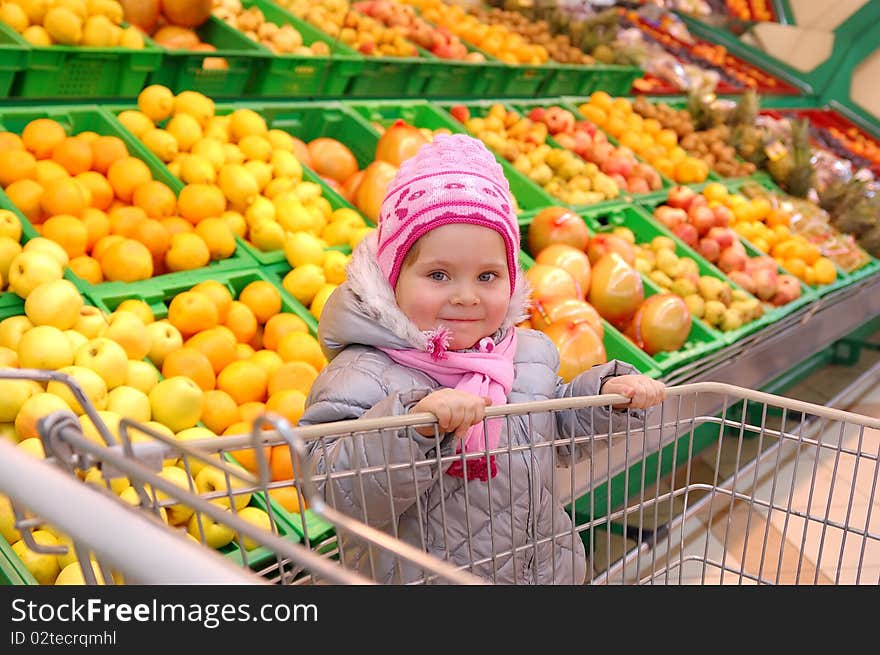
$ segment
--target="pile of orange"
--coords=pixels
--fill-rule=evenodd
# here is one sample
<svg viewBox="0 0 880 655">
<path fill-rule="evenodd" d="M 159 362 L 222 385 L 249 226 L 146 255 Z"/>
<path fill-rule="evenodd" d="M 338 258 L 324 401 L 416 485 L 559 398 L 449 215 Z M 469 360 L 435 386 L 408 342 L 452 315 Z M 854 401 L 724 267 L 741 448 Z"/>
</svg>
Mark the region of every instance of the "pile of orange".
<svg viewBox="0 0 880 655">
<path fill-rule="evenodd" d="M 230 257 L 236 248 L 234 234 L 224 222 L 217 221 L 204 225 L 189 219 L 191 206 L 210 207 L 213 200 L 210 194 L 186 187 L 179 198 L 169 186 L 153 178 L 150 168 L 140 159 L 131 155 L 122 139 L 85 130 L 71 137 L 60 123 L 50 118 L 39 118 L 27 123 L 20 136 L 11 132 L 0 133 L 0 182 L 10 199 L 41 235 L 61 245 L 68 254 L 70 270 L 89 282 L 143 280 L 163 273 L 202 267 L 214 260 Z M 222 198 L 217 205 L 226 205 Z"/>
</svg>

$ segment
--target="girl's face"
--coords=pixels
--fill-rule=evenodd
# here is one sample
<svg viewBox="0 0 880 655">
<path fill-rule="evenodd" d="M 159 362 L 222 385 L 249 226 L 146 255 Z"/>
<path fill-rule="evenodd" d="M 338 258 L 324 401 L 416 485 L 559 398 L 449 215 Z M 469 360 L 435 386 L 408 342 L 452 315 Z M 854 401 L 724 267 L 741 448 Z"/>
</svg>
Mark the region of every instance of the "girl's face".
<svg viewBox="0 0 880 655">
<path fill-rule="evenodd" d="M 507 313 L 510 300 L 510 285 L 505 245 L 502 236 L 493 229 L 467 224 L 448 224 L 430 231 L 415 243 L 401 268 L 395 292 L 397 304 L 422 332 L 444 326 L 451 332 L 450 350 L 460 350 L 472 347 L 481 339 L 495 333 L 501 326 Z"/>
</svg>

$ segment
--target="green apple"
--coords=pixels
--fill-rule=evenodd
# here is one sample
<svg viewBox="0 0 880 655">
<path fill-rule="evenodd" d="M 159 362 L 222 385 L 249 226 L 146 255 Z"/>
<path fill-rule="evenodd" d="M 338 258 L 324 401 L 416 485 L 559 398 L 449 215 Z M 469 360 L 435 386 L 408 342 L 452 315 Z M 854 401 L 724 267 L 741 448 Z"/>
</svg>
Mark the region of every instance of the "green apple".
<svg viewBox="0 0 880 655">
<path fill-rule="evenodd" d="M 83 305 L 79 311 L 79 315 L 73 326 L 74 329 L 88 339 L 98 338 L 108 325 L 106 314 L 99 308 L 88 305 Z"/>
<path fill-rule="evenodd" d="M 7 210 L 0 210 L 0 236 L 13 240 L 17 243 L 21 240 L 22 226 L 18 217 L 14 212 Z"/>
<path fill-rule="evenodd" d="M 272 532 L 272 523 L 268 513 L 264 510 L 255 506 L 247 506 L 238 511 L 239 517 L 248 522 L 270 533 Z M 261 545 L 249 537 L 237 533 L 237 538 L 241 546 L 246 550 L 252 550 Z"/>
<path fill-rule="evenodd" d="M 229 525 L 215 521 L 213 518 L 205 514 L 195 513 L 190 518 L 187 527 L 188 534 L 212 548 L 218 549 L 232 542 L 236 533 Z"/>
<path fill-rule="evenodd" d="M 56 586 L 61 585 L 86 585 L 85 578 L 79 561 L 75 560 L 63 567 L 57 576 L 54 583 Z M 103 575 L 96 560 L 90 560 L 92 571 L 98 585 L 106 585 Z"/>
<path fill-rule="evenodd" d="M 35 250 L 29 251 L 23 250 L 20 254 L 16 255 L 10 264 L 8 280 L 9 289 L 21 297 L 26 299 L 33 289 L 45 282 L 63 279 L 63 269 L 58 260 L 48 253 Z"/>
<path fill-rule="evenodd" d="M 90 340 L 75 351 L 74 364 L 95 370 L 105 381 L 109 391 L 125 383 L 128 369 L 128 356 L 123 347 L 111 339 L 104 337 L 98 337 Z"/>
<path fill-rule="evenodd" d="M 239 510 L 247 506 L 250 502 L 252 493 L 239 491 L 250 486 L 247 482 L 233 476 L 228 476 L 229 483 L 227 483 L 227 474 L 220 469 L 212 466 L 204 466 L 195 476 L 196 487 L 201 495 L 221 491 L 227 494 L 210 500 L 213 503 L 227 508 L 231 507 L 230 488 L 236 509 Z M 247 472 L 241 466 L 242 472 Z"/>
<path fill-rule="evenodd" d="M 193 380 L 184 376 L 173 376 L 159 382 L 149 393 L 153 419 L 163 423 L 176 433 L 196 425 L 201 418 L 203 398 L 203 391 Z"/>
<path fill-rule="evenodd" d="M 79 317 L 80 308 L 84 305 L 83 297 L 73 283 L 65 279 L 59 279 L 42 283 L 33 289 L 25 301 L 25 314 L 35 326 L 44 325 L 51 325 L 63 331 L 72 328 Z"/>
<path fill-rule="evenodd" d="M 36 237 L 29 240 L 24 246 L 23 252 L 39 252 L 47 254 L 51 256 L 58 262 L 62 269 L 68 265 L 69 261 L 69 257 L 64 249 L 61 245 L 50 239 L 43 237 Z"/>
<path fill-rule="evenodd" d="M 0 346 L 8 348 L 17 352 L 20 339 L 24 333 L 34 326 L 27 317 L 23 315 L 18 315 L 9 317 L 0 321 Z"/>
<path fill-rule="evenodd" d="M 9 498 L 4 495 L 0 495 L 0 535 L 11 545 L 21 538 L 20 532 L 15 526 L 16 521 L 11 502 Z"/>
<path fill-rule="evenodd" d="M 54 411 L 70 411 L 67 403 L 57 395 L 45 392 L 33 394 L 24 402 L 14 422 L 15 428 L 20 441 L 19 445 L 30 438 L 38 437 L 37 424 L 39 419 Z"/>
<path fill-rule="evenodd" d="M 9 272 L 13 259 L 23 251 L 22 247 L 18 240 L 14 240 L 7 236 L 0 236 L 0 275 L 2 275 L 2 280 L 7 281 L 9 277 Z"/>
<path fill-rule="evenodd" d="M 217 435 L 209 429 L 199 426 L 194 426 L 180 431 L 175 435 L 175 439 L 182 441 L 196 441 L 216 438 Z M 192 457 L 186 457 L 189 464 L 189 471 L 192 476 L 198 476 L 202 469 L 208 466 L 208 462 L 198 458 Z M 221 461 L 221 457 L 219 453 L 211 451 L 206 457 L 207 460 Z M 184 463 L 184 457 L 181 455 L 178 465 L 186 470 Z"/>
<path fill-rule="evenodd" d="M 183 346 L 183 339 L 181 334 L 177 328 L 165 319 L 148 324 L 147 326 L 151 339 L 151 345 L 148 357 L 153 363 L 157 367 L 161 368 L 167 355 Z"/>
<path fill-rule="evenodd" d="M 32 396 L 34 392 L 33 388 L 26 380 L 6 379 L 0 379 L 0 421 L 5 422 L 10 422 L 14 421 L 26 400 Z"/>
<path fill-rule="evenodd" d="M 15 542 L 11 547 L 27 569 L 41 585 L 48 585 L 54 583 L 60 569 L 57 555 L 37 553 L 31 550 L 22 539 Z M 59 541 L 53 534 L 45 530 L 35 530 L 32 535 L 37 544 L 57 546 Z"/>
<path fill-rule="evenodd" d="M 102 337 L 111 339 L 123 347 L 127 354 L 128 359 L 140 360 L 146 357 L 151 347 L 151 338 L 147 327 L 138 315 L 132 312 L 124 311 L 116 311 L 107 316 L 108 325 L 102 333 Z"/>
<path fill-rule="evenodd" d="M 127 386 L 136 388 L 147 395 L 159 381 L 159 372 L 150 362 L 143 360 L 130 360 L 128 362 L 128 369 L 126 381 Z"/>
<path fill-rule="evenodd" d="M 30 368 L 56 370 L 74 363 L 74 354 L 70 342 L 63 331 L 54 326 L 43 325 L 32 328 L 23 334 L 19 342 L 17 351 L 20 368 Z"/>
<path fill-rule="evenodd" d="M 108 400 L 107 386 L 103 378 L 93 370 L 83 366 L 71 365 L 59 369 L 59 373 L 64 373 L 74 379 L 96 410 L 103 410 L 107 408 Z M 86 412 L 71 390 L 67 385 L 60 381 L 52 380 L 47 384 L 47 392 L 57 395 L 66 403 L 75 414 L 80 415 Z"/>
<path fill-rule="evenodd" d="M 143 392 L 133 387 L 125 385 L 120 385 L 109 392 L 107 400 L 107 409 L 117 413 L 126 418 L 142 423 L 146 422 L 151 420 L 151 407 L 149 397 Z"/>
<path fill-rule="evenodd" d="M 109 410 L 98 410 L 97 414 L 100 421 L 108 430 L 115 439 L 117 443 L 121 443 L 120 437 L 119 424 L 122 417 L 117 413 Z M 86 413 L 78 417 L 85 437 L 101 445 L 106 445 L 104 438 L 99 431 L 90 417 Z"/>
<path fill-rule="evenodd" d="M 141 506 L 141 500 L 134 486 L 129 486 L 119 494 L 119 498 L 123 501 L 135 507 Z M 159 507 L 158 512 L 159 516 L 164 523 L 168 524 L 168 515 L 165 507 Z M 152 493 L 148 485 L 145 485 L 145 489 L 152 500 Z"/>
<path fill-rule="evenodd" d="M 195 493 L 195 484 L 191 477 L 181 468 L 174 466 L 164 466 L 158 475 L 164 479 L 176 485 L 188 493 Z M 192 508 L 182 503 L 175 503 L 166 507 L 169 524 L 178 526 L 186 523 L 192 515 L 194 511 Z M 156 496 L 161 501 L 179 497 L 175 494 L 173 497 L 157 489 Z"/>
</svg>

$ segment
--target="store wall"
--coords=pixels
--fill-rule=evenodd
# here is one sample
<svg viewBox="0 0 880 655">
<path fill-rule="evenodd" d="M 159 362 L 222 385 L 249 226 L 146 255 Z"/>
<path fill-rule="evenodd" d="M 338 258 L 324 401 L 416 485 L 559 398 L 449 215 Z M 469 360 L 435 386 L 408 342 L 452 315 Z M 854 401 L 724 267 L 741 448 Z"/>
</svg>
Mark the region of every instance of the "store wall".
<svg viewBox="0 0 880 655">
<path fill-rule="evenodd" d="M 795 24 L 799 27 L 818 30 L 832 31 L 856 11 L 872 0 L 789 0 Z"/>
<path fill-rule="evenodd" d="M 873 54 L 865 59 L 854 69 L 852 77 L 852 86 L 850 92 L 851 99 L 857 104 L 880 120 L 880 86 L 878 82 L 880 78 L 880 47 Z"/>
</svg>

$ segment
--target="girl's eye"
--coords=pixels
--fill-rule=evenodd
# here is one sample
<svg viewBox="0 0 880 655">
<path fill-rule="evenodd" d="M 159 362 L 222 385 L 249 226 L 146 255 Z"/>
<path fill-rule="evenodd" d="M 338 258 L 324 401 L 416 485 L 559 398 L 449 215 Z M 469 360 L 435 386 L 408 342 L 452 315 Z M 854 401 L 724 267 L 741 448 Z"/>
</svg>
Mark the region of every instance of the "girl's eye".
<svg viewBox="0 0 880 655">
<path fill-rule="evenodd" d="M 483 282 L 490 282 L 498 277 L 496 273 L 492 272 L 486 272 L 479 275 L 478 279 Z"/>
<path fill-rule="evenodd" d="M 447 278 L 446 274 L 440 271 L 434 271 L 429 274 L 430 279 L 437 281 L 443 281 Z"/>
</svg>

